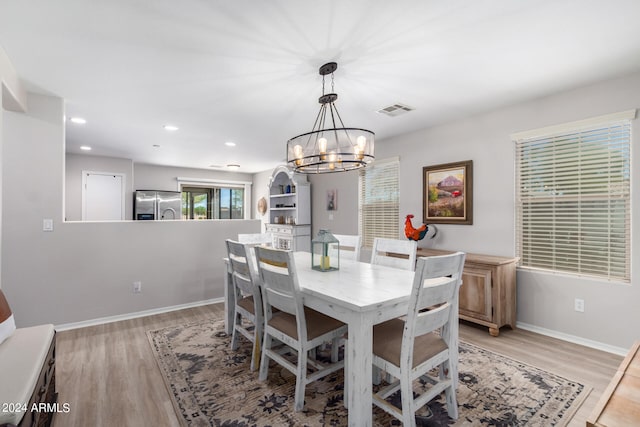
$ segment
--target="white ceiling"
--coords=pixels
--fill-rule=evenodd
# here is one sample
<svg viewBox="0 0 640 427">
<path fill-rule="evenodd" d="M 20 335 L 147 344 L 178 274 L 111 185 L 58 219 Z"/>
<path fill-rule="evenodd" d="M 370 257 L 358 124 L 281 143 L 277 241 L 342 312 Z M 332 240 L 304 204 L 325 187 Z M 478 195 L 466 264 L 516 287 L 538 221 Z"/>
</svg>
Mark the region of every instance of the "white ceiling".
<svg viewBox="0 0 640 427">
<path fill-rule="evenodd" d="M 87 125 L 67 124 L 67 151 L 77 153 L 81 144 L 93 146 L 91 154 L 129 158 L 137 162 L 202 168 L 239 162 L 242 172 L 259 172 L 284 161 L 286 140 L 311 129 L 319 106 L 316 99 L 322 94 L 318 67 L 329 60 L 338 62 L 335 81 L 339 109 L 346 126 L 373 129 L 379 143 L 392 136 L 594 82 L 640 70 L 640 0 L 418 0 L 412 1 L 332 0 L 318 1 L 200 0 L 4 0 L 0 2 L 0 42 L 28 89 L 65 98 L 67 117 L 86 117 Z M 375 112 L 395 102 L 415 107 L 415 112 L 391 118 Z M 169 133 L 163 129 L 163 124 L 176 124 L 180 131 Z M 224 145 L 227 140 L 238 144 L 233 149 Z"/>
</svg>

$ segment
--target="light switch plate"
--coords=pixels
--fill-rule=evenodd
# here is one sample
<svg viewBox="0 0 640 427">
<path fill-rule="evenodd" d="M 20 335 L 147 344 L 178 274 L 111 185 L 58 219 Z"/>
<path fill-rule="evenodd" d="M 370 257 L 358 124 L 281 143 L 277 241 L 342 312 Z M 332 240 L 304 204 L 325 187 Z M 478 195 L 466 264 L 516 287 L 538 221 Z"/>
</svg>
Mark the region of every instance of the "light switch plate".
<svg viewBox="0 0 640 427">
<path fill-rule="evenodd" d="M 49 232 L 53 231 L 53 220 L 51 219 L 43 219 L 43 231 L 47 231 Z"/>
</svg>

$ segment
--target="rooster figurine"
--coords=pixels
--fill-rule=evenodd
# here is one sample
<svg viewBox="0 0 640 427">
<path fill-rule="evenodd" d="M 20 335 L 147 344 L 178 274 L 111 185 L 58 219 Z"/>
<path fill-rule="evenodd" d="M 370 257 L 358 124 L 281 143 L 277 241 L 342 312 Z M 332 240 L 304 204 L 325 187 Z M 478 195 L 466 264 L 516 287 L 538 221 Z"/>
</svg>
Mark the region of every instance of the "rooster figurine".
<svg viewBox="0 0 640 427">
<path fill-rule="evenodd" d="M 418 229 L 414 228 L 411 222 L 411 219 L 414 218 L 414 215 L 410 214 L 406 216 L 405 225 L 405 235 L 409 240 L 413 240 L 417 241 L 422 240 L 425 236 L 428 230 L 428 226 L 425 224 L 421 225 Z"/>
</svg>

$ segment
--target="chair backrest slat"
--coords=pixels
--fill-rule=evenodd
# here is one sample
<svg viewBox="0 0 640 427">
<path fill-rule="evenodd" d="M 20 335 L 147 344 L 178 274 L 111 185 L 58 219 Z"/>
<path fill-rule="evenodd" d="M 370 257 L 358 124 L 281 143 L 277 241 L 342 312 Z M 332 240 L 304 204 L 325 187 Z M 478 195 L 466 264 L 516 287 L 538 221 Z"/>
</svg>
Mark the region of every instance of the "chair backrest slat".
<svg viewBox="0 0 640 427">
<path fill-rule="evenodd" d="M 271 318 L 272 313 L 271 306 L 285 312 L 296 316 L 298 320 L 298 327 L 300 335 L 300 321 L 304 322 L 304 314 L 302 300 L 299 296 L 299 286 L 295 269 L 295 263 L 291 252 L 261 247 L 255 247 L 257 261 L 263 292 L 264 313 L 267 319 Z M 306 339 L 306 326 L 305 324 L 304 333 Z"/>
<path fill-rule="evenodd" d="M 250 295 L 257 299 L 260 304 L 261 301 L 257 273 L 249 259 L 252 255 L 248 246 L 229 239 L 226 241 L 228 257 L 231 267 L 231 274 L 236 294 L 239 292 L 246 296 Z"/>
<path fill-rule="evenodd" d="M 449 303 L 445 303 L 428 311 L 421 312 L 417 316 L 414 333 L 414 336 L 418 336 L 435 331 L 443 326 L 448 322 L 452 305 Z"/>
<path fill-rule="evenodd" d="M 462 282 L 462 274 L 466 254 L 459 252 L 449 255 L 419 258 L 417 264 L 403 337 L 402 360 L 411 361 L 413 353 L 413 341 L 415 337 L 432 332 L 441 328 L 446 329 L 442 335 L 448 345 L 452 345 L 449 339 L 458 339 L 449 334 L 449 323 L 455 318 L 457 322 L 457 299 L 460 286 Z"/>
<path fill-rule="evenodd" d="M 334 234 L 334 237 L 339 241 L 340 253 L 340 259 L 348 259 L 358 261 L 360 261 L 361 243 L 362 239 L 360 235 L 344 235 Z"/>
<path fill-rule="evenodd" d="M 383 238 L 375 238 L 372 250 L 371 259 L 371 264 L 381 265 L 413 271 L 415 267 L 417 247 L 417 242 L 410 240 L 402 240 Z"/>
</svg>

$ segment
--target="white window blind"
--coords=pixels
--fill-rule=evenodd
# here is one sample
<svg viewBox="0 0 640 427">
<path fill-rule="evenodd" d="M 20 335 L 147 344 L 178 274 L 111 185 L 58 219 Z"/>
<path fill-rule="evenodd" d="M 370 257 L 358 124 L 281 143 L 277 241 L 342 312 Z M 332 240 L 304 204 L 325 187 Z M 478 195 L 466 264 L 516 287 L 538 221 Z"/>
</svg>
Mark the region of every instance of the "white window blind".
<svg viewBox="0 0 640 427">
<path fill-rule="evenodd" d="M 362 237 L 364 247 L 372 247 L 374 237 L 398 238 L 399 230 L 399 157 L 376 161 L 359 172 L 359 233 Z"/>
<path fill-rule="evenodd" d="M 618 120 L 585 127 L 583 121 L 579 130 L 557 129 L 551 134 L 516 138 L 516 249 L 522 266 L 566 273 L 593 276 L 624 282 L 630 282 L 630 152 L 631 128 L 629 119 Z"/>
</svg>

